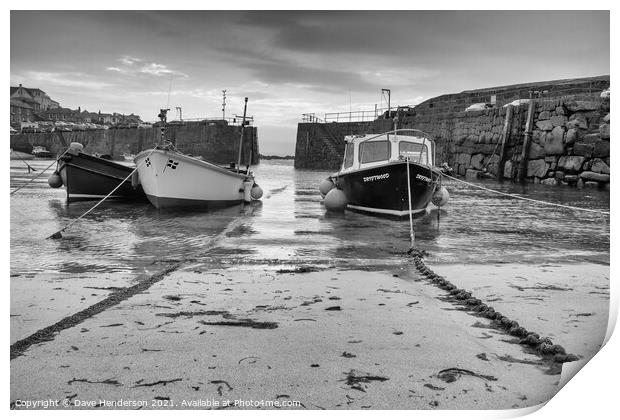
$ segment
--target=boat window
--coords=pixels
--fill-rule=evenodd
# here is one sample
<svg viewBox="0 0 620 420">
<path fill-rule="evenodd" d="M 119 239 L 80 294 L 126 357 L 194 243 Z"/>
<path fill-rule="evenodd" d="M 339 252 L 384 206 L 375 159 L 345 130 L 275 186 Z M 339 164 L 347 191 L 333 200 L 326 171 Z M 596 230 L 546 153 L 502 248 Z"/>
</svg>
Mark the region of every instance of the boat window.
<svg viewBox="0 0 620 420">
<path fill-rule="evenodd" d="M 352 143 L 346 143 L 345 147 L 344 168 L 348 168 L 352 166 L 354 161 L 354 144 Z"/>
<path fill-rule="evenodd" d="M 412 162 L 427 164 L 428 152 L 427 145 L 421 145 L 423 144 L 401 141 L 399 144 L 399 155 L 407 155 Z"/>
<path fill-rule="evenodd" d="M 364 142 L 360 144 L 360 163 L 367 163 L 379 161 L 388 160 L 390 155 L 390 143 L 387 141 L 372 141 L 368 142 Z"/>
</svg>

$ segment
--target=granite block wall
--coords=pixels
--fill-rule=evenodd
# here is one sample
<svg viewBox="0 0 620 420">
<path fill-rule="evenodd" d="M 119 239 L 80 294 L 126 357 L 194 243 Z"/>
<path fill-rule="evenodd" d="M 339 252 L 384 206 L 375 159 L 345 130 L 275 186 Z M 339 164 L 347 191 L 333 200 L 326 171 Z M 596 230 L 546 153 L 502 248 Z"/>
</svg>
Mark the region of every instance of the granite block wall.
<svg viewBox="0 0 620 420">
<path fill-rule="evenodd" d="M 17 134 L 10 137 L 11 148 L 15 150 L 30 153 L 34 146 L 44 146 L 55 155 L 63 152 L 71 142 L 78 142 L 84 145 L 85 152 L 90 153 L 109 154 L 115 159 L 122 159 L 122 153 L 134 154 L 151 147 L 159 141 L 160 135 L 160 128 L 138 128 L 136 129 L 118 129 L 87 131 Z M 189 122 L 184 125 L 170 126 L 166 129 L 166 138 L 174 143 L 180 151 L 201 157 L 216 163 L 227 164 L 231 162 L 237 162 L 240 136 L 240 127 L 229 125 L 223 122 Z M 252 161 L 255 165 L 259 160 L 259 155 L 257 127 L 245 127 L 242 151 L 242 164 Z"/>
</svg>

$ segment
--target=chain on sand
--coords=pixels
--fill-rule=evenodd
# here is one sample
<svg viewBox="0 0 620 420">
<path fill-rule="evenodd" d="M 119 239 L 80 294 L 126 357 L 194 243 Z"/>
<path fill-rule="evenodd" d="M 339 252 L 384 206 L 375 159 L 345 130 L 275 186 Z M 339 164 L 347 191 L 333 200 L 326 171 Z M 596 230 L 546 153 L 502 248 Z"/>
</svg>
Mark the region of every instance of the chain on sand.
<svg viewBox="0 0 620 420">
<path fill-rule="evenodd" d="M 450 297 L 479 315 L 492 321 L 493 327 L 497 328 L 519 339 L 521 344 L 529 347 L 542 356 L 552 359 L 553 362 L 560 363 L 570 362 L 578 360 L 580 358 L 573 354 L 567 354 L 565 349 L 561 346 L 553 343 L 549 337 L 542 337 L 538 334 L 527 330 L 515 321 L 510 319 L 472 295 L 472 293 L 459 288 L 443 277 L 435 273 L 425 264 L 423 259 L 425 252 L 420 250 L 412 249 L 408 252 L 413 258 L 414 264 L 418 272 L 436 286 L 448 292 Z"/>
</svg>

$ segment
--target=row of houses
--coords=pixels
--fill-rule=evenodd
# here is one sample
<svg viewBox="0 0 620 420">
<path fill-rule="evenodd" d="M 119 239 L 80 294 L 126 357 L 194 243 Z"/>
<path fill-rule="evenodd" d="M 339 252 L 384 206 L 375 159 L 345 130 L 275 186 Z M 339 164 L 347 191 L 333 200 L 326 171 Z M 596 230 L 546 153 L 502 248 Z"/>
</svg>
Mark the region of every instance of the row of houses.
<svg viewBox="0 0 620 420">
<path fill-rule="evenodd" d="M 36 88 L 28 88 L 24 87 L 20 84 L 18 87 L 10 86 L 10 124 L 18 126 L 24 122 L 49 121 L 64 121 L 78 123 L 91 123 L 112 125 L 125 124 L 139 124 L 142 122 L 139 116 L 134 114 L 107 113 L 82 111 L 80 107 L 75 110 L 68 108 L 61 107 L 59 102 L 52 100 L 43 90 Z"/>
<path fill-rule="evenodd" d="M 142 122 L 139 116 L 132 113 L 127 115 L 127 114 L 114 113 L 90 112 L 86 110 L 82 111 L 80 106 L 77 110 L 75 110 L 60 107 L 41 112 L 40 116 L 49 121 L 64 121 L 78 123 L 91 123 L 111 125 L 126 124 L 139 124 Z"/>
</svg>

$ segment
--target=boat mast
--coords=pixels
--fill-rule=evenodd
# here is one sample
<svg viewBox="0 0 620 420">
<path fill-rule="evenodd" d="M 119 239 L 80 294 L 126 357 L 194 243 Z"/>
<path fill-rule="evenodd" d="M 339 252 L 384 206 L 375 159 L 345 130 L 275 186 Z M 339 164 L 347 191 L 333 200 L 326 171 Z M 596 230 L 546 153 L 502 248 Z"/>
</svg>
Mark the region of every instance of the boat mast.
<svg viewBox="0 0 620 420">
<path fill-rule="evenodd" d="M 226 89 L 225 89 L 223 90 L 222 91 L 223 95 L 222 110 L 223 120 L 226 120 L 225 114 L 226 100 Z"/>
<path fill-rule="evenodd" d="M 244 110 L 242 122 L 241 127 L 241 132 L 240 137 L 238 154 L 237 171 L 238 172 L 240 171 L 241 159 L 243 140 L 244 128 L 246 119 L 246 115 L 248 98 L 246 97 L 245 96 Z"/>
<path fill-rule="evenodd" d="M 160 131 L 161 129 L 160 144 L 162 147 L 165 140 L 165 133 L 166 127 L 167 113 L 170 109 L 160 109 L 160 113 L 157 118 L 160 118 L 161 126 Z"/>
<path fill-rule="evenodd" d="M 384 89 L 381 89 L 382 94 L 384 97 L 387 92 L 387 100 L 388 108 L 387 117 L 390 118 L 391 104 L 391 90 L 389 89 Z"/>
</svg>

